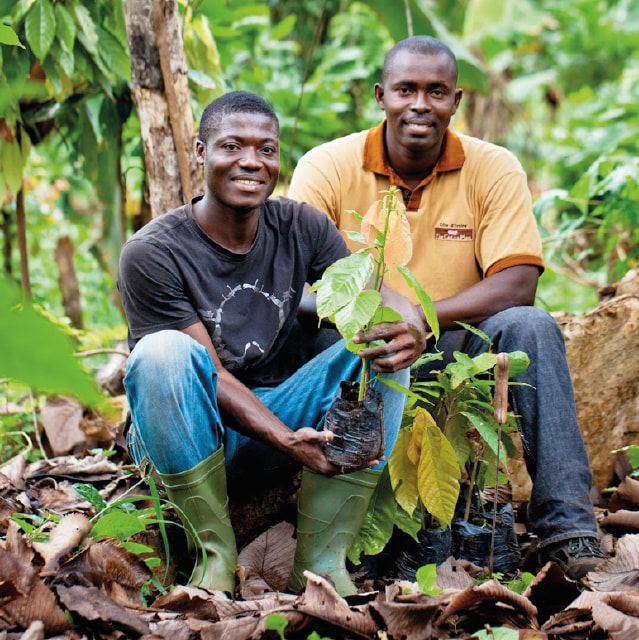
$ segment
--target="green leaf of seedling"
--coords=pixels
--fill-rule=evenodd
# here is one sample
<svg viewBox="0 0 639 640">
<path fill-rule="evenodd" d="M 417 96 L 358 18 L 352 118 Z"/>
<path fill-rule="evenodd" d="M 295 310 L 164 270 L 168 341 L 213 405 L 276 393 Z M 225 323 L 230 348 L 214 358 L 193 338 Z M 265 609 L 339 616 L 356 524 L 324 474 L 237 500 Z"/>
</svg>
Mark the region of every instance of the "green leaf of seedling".
<svg viewBox="0 0 639 640">
<path fill-rule="evenodd" d="M 418 586 L 421 592 L 428 595 L 436 595 L 442 591 L 442 589 L 436 586 L 437 579 L 436 564 L 432 563 L 421 567 L 417 570 L 415 575 Z"/>
<path fill-rule="evenodd" d="M 365 239 L 360 231 L 347 230 L 345 233 L 348 239 L 349 239 L 360 244 L 365 245 L 366 243 Z"/>
<path fill-rule="evenodd" d="M 509 371 L 508 375 L 509 379 L 516 377 L 525 371 L 526 371 L 530 364 L 530 358 L 525 352 L 519 351 L 509 352 Z"/>
<path fill-rule="evenodd" d="M 284 635 L 284 631 L 288 624 L 288 619 L 284 615 L 277 613 L 271 613 L 266 616 L 265 621 L 265 629 L 275 631 L 278 633 L 281 640 L 286 640 Z"/>
<path fill-rule="evenodd" d="M 391 308 L 386 306 L 379 306 L 376 310 L 374 315 L 372 319 L 372 324 L 375 324 L 391 322 L 397 322 L 402 320 L 402 316 L 398 312 Z"/>
<path fill-rule="evenodd" d="M 522 594 L 532 582 L 535 578 L 535 575 L 529 572 L 523 572 L 520 577 L 505 583 L 508 588 L 518 594 Z"/>
<path fill-rule="evenodd" d="M 396 503 L 391 485 L 388 471 L 384 469 L 371 499 L 361 527 L 348 553 L 348 559 L 356 565 L 360 563 L 360 556 L 362 552 L 370 556 L 378 555 L 385 547 L 389 541 L 393 532 Z"/>
<path fill-rule="evenodd" d="M 463 328 L 484 340 L 488 344 L 489 348 L 493 346 L 493 343 L 489 336 L 475 326 L 460 321 L 456 322 Z"/>
<path fill-rule="evenodd" d="M 497 455 L 498 444 L 497 426 L 496 422 L 494 425 L 475 413 L 463 411 L 462 414 L 469 420 L 479 433 L 482 439 L 489 447 L 494 454 Z M 501 446 L 499 450 L 500 456 L 500 461 L 503 465 L 507 465 L 507 460 L 505 448 Z"/>
<path fill-rule="evenodd" d="M 125 513 L 119 510 L 114 510 L 108 512 L 96 522 L 88 536 L 96 539 L 106 537 L 121 540 L 126 540 L 138 533 L 145 531 L 145 525 L 139 518 L 132 514 Z"/>
<path fill-rule="evenodd" d="M 519 640 L 520 635 L 518 630 L 510 628 L 500 627 L 491 627 L 489 630 L 483 629 L 474 633 L 471 637 L 472 640 Z"/>
<path fill-rule="evenodd" d="M 339 332 L 348 343 L 356 333 L 366 326 L 372 319 L 381 301 L 381 295 L 378 291 L 370 289 L 366 289 L 359 292 L 343 307 L 336 312 L 334 317 L 336 326 Z"/>
<path fill-rule="evenodd" d="M 98 512 L 102 511 L 107 508 L 107 504 L 98 491 L 93 485 L 88 484 L 74 483 L 73 487 L 77 494 L 92 505 Z"/>
<path fill-rule="evenodd" d="M 437 342 L 439 340 L 440 334 L 439 322 L 433 301 L 421 284 L 412 273 L 409 269 L 401 264 L 398 269 L 408 284 L 415 292 L 424 312 L 428 324 Z"/>
<path fill-rule="evenodd" d="M 129 541 L 121 542 L 119 546 L 132 552 L 133 553 L 137 554 L 154 553 L 154 550 L 150 547 L 146 545 L 134 542 Z"/>
<path fill-rule="evenodd" d="M 359 252 L 340 259 L 327 268 L 321 279 L 312 284 L 308 291 L 317 293 L 316 300 L 317 314 L 320 319 L 325 318 L 333 320 L 337 312 L 353 302 L 357 295 L 367 287 L 370 282 L 375 264 L 374 258 L 370 254 Z"/>
</svg>

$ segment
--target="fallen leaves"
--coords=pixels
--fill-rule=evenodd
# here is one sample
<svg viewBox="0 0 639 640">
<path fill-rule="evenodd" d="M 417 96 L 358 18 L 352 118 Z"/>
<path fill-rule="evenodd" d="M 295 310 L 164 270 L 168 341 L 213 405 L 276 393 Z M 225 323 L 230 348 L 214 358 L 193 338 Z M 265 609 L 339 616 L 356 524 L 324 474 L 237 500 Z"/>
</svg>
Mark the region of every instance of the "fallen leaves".
<svg viewBox="0 0 639 640">
<path fill-rule="evenodd" d="M 437 568 L 437 587 L 442 590 L 434 596 L 420 593 L 415 582 L 385 580 L 379 575 L 375 583 L 378 589 L 342 599 L 326 578 L 308 573 L 306 590 L 298 595 L 285 593 L 295 548 L 294 526 L 286 521 L 269 528 L 241 549 L 238 559 L 239 599 L 232 600 L 222 593 L 175 585 L 162 592 L 163 567 L 153 573 L 145 561 L 152 553 L 137 555 L 112 538 L 94 538 L 96 508 L 74 490 L 78 484 L 94 487 L 104 504 L 118 502 L 140 482 L 137 471 L 96 451 L 82 458 L 62 456 L 28 465 L 18 457 L 0 469 L 0 580 L 0 634 L 23 640 L 39 640 L 46 637 L 74 640 L 118 640 L 125 638 L 185 640 L 250 640 L 277 637 L 269 630 L 272 613 L 283 617 L 287 640 L 305 640 L 312 631 L 331 639 L 378 638 L 416 640 L 470 638 L 474 632 L 504 627 L 518 630 L 520 639 L 635 640 L 639 637 L 639 534 L 624 533 L 625 514 L 639 511 L 634 501 L 639 494 L 633 478 L 623 480 L 613 503 L 617 511 L 599 510 L 603 539 L 615 553 L 587 577 L 587 588 L 567 579 L 554 563 L 540 569 L 524 593 L 518 594 L 492 578 L 478 585 L 475 566 L 451 557 Z M 157 525 L 152 525 L 131 546 L 149 549 L 149 539 L 156 537 L 162 547 Z M 27 534 L 12 517 L 41 519 Z M 136 495 L 136 505 L 147 500 L 148 496 Z M 363 576 L 361 584 L 371 585 L 371 579 Z"/>
</svg>

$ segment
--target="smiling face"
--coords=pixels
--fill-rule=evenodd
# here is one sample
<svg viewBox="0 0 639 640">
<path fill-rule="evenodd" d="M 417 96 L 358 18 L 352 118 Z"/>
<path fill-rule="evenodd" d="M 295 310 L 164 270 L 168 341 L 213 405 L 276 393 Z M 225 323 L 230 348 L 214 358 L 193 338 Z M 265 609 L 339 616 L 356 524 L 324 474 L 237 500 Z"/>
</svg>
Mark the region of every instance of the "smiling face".
<svg viewBox="0 0 639 640">
<path fill-rule="evenodd" d="M 246 213 L 257 209 L 272 193 L 277 183 L 280 169 L 279 152 L 279 137 L 277 123 L 266 114 L 250 112 L 236 112 L 225 115 L 207 135 L 206 143 L 199 140 L 196 144 L 196 155 L 198 162 L 204 166 L 204 177 L 206 185 L 205 199 L 223 209 Z"/>
<path fill-rule="evenodd" d="M 418 156 L 421 165 L 427 159 L 431 169 L 436 162 L 441 151 L 443 138 L 450 121 L 460 102 L 462 91 L 456 88 L 457 71 L 454 61 L 444 53 L 425 54 L 406 50 L 398 50 L 384 72 L 383 83 L 375 85 L 375 96 L 380 108 L 385 111 L 387 122 L 385 138 L 390 162 L 396 170 L 395 162 L 401 164 L 401 158 Z"/>
</svg>

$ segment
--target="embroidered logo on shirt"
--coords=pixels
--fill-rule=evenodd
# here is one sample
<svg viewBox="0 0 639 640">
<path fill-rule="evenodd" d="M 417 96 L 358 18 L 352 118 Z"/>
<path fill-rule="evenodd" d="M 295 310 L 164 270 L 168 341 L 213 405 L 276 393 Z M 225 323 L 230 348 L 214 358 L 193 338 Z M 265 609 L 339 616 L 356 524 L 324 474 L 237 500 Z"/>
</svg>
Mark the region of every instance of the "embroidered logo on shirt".
<svg viewBox="0 0 639 640">
<path fill-rule="evenodd" d="M 443 226 L 435 228 L 435 239 L 438 240 L 467 241 L 473 241 L 473 229 L 466 228 L 461 226 L 450 225 L 448 226 Z"/>
</svg>

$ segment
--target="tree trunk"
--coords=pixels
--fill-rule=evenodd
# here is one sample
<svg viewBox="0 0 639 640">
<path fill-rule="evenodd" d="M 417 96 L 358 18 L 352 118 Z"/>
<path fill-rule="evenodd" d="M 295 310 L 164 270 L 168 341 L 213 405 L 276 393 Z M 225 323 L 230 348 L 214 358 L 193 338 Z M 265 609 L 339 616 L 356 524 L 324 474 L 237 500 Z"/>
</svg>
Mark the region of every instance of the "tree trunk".
<svg viewBox="0 0 639 640">
<path fill-rule="evenodd" d="M 194 154 L 195 129 L 188 88 L 187 68 L 181 31 L 177 0 L 124 0 L 128 43 L 131 56 L 133 95 L 139 117 L 149 189 L 149 201 L 153 218 L 187 202 L 195 195 L 203 192 L 202 178 Z"/>
</svg>

